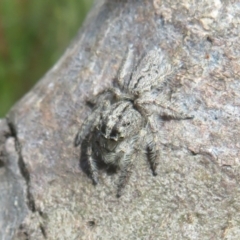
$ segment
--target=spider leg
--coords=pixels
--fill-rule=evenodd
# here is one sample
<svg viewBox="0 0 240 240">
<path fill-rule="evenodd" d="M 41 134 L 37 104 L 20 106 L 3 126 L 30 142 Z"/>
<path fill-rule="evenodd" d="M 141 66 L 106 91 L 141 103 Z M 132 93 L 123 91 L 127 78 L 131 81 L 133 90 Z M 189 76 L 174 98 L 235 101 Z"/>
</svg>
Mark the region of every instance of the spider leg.
<svg viewBox="0 0 240 240">
<path fill-rule="evenodd" d="M 148 110 L 151 109 L 155 112 L 159 114 L 160 116 L 164 116 L 168 118 L 177 119 L 181 120 L 182 119 L 191 119 L 195 116 L 191 115 L 188 115 L 181 110 L 179 106 L 175 103 L 167 101 L 166 98 L 162 97 L 162 98 L 159 97 L 158 99 L 150 96 L 142 96 L 142 97 L 136 100 L 134 104 L 139 108 L 140 112 L 144 111 L 145 115 L 151 115 L 147 113 L 151 111 Z"/>
<path fill-rule="evenodd" d="M 141 94 L 145 92 L 150 92 L 153 87 L 162 86 L 166 80 L 166 78 L 174 73 L 174 68 L 167 57 L 165 53 L 159 48 L 158 49 L 154 49 L 148 52 L 145 56 L 140 62 L 136 69 L 133 73 L 131 81 L 129 85 L 128 84 L 129 91 L 135 95 L 139 96 L 139 94 Z"/>
<path fill-rule="evenodd" d="M 119 87 L 127 92 L 127 88 L 129 84 L 133 70 L 134 64 L 134 58 L 135 60 L 134 53 L 134 49 L 132 45 L 131 44 L 128 48 L 127 54 L 125 60 L 124 60 L 119 72 L 117 80 Z"/>
<path fill-rule="evenodd" d="M 146 150 L 147 160 L 149 161 L 150 167 L 152 171 L 152 173 L 155 177 L 157 174 L 156 170 L 158 163 L 158 159 L 160 155 L 159 145 L 159 141 L 157 135 L 155 123 L 151 120 L 149 122 L 148 132 L 149 131 L 146 138 Z"/>
<path fill-rule="evenodd" d="M 93 150 L 92 137 L 91 135 L 88 139 L 87 152 L 87 159 L 89 167 L 91 177 L 93 181 L 93 183 L 95 186 L 98 182 L 98 171 L 96 162 L 93 157 Z"/>
<path fill-rule="evenodd" d="M 133 100 L 133 97 L 129 94 L 126 92 L 122 92 L 121 89 L 120 89 L 116 87 L 111 87 L 98 94 L 99 97 L 99 94 L 103 102 L 107 97 L 109 97 L 112 99 L 121 100 L 131 100 L 129 101 Z M 89 103 L 93 105 L 95 105 L 97 101 L 98 102 L 99 102 L 99 98 L 97 97 L 94 101 L 90 100 L 88 100 Z"/>
<path fill-rule="evenodd" d="M 159 107 L 158 112 L 159 115 L 163 117 L 165 116 L 166 117 L 172 119 L 176 119 L 180 120 L 191 119 L 195 116 L 191 115 L 188 115 L 184 113 L 177 108 L 173 108 L 175 107 L 168 105 L 170 106 L 167 106 L 163 108 L 164 107 Z"/>
<path fill-rule="evenodd" d="M 160 155 L 160 151 L 159 144 L 160 144 L 158 128 L 156 122 L 154 121 L 154 117 L 153 115 L 149 113 L 149 109 L 145 107 L 142 103 L 137 100 L 135 104 L 135 105 L 141 114 L 146 120 L 147 128 L 147 133 L 145 136 L 146 148 L 146 152 L 147 158 L 149 162 L 151 170 L 152 170 L 152 173 L 155 177 L 157 174 L 156 169 L 158 164 L 158 160 Z"/>
<path fill-rule="evenodd" d="M 119 180 L 117 191 L 117 196 L 118 198 L 121 197 L 122 193 L 122 191 L 126 185 L 129 180 L 131 173 L 132 165 L 131 161 L 132 162 L 133 153 L 125 153 L 122 158 L 121 160 L 122 164 L 121 169 L 121 174 Z"/>
<path fill-rule="evenodd" d="M 77 135 L 76 134 L 75 142 L 75 146 L 77 146 L 81 144 L 84 139 L 85 139 L 89 132 L 93 130 L 98 124 L 101 116 L 101 112 L 105 110 L 109 105 L 110 104 L 109 100 L 104 100 L 106 101 L 101 102 L 101 99 L 100 101 L 101 105 L 96 108 L 85 120 L 82 125 Z"/>
<path fill-rule="evenodd" d="M 95 111 L 87 117 L 87 118 L 83 123 L 77 135 L 76 134 L 75 142 L 75 146 L 79 146 L 85 138 L 90 131 L 94 128 L 94 122 L 98 122 L 95 120 L 98 119 L 99 121 L 99 116 L 100 112 L 98 109 Z"/>
</svg>

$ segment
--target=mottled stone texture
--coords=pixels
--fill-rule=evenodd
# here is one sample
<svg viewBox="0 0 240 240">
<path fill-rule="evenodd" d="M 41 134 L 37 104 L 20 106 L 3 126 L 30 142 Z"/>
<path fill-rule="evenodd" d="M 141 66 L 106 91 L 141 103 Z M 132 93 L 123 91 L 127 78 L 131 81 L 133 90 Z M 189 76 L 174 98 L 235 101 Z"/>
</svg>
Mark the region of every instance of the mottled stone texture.
<svg viewBox="0 0 240 240">
<path fill-rule="evenodd" d="M 18 154 L 16 150 L 15 140 L 11 133 L 6 120 L 0 118 L 0 240 L 11 240 L 15 232 L 18 228 L 24 218 L 28 213 L 27 203 L 26 198 L 26 186 L 25 181 L 20 171 L 21 167 L 19 165 L 21 161 Z"/>
<path fill-rule="evenodd" d="M 14 185 L 8 186 L 1 180 L 0 189 L 8 190 L 7 196 L 24 195 L 28 210 L 19 212 L 11 202 L 6 203 L 0 202 L 11 211 L 16 211 L 17 227 L 22 220 L 21 228 L 15 232 L 15 239 L 105 239 L 136 239 L 183 240 L 190 239 L 213 240 L 217 239 L 236 240 L 240 239 L 240 190 L 239 185 L 240 173 L 240 127 L 239 123 L 240 109 L 240 46 L 239 41 L 240 25 L 240 4 L 236 1 L 205 0 L 199 1 L 158 0 L 104 1 L 99 0 L 94 6 L 77 37 L 59 61 L 27 95 L 13 107 L 7 117 L 17 144 L 18 154 L 14 159 L 20 159 L 20 167 L 24 182 L 13 182 L 21 185 L 18 189 Z M 184 108 L 195 116 L 192 120 L 171 120 L 159 121 L 159 133 L 161 137 L 161 160 L 158 167 L 158 176 L 153 178 L 146 161 L 136 162 L 132 176 L 123 196 L 119 199 L 115 198 L 116 190 L 117 174 L 109 175 L 103 170 L 100 175 L 100 183 L 96 188 L 81 167 L 80 156 L 80 149 L 74 148 L 73 143 L 77 130 L 91 110 L 84 101 L 111 85 L 116 76 L 130 42 L 137 48 L 136 55 L 137 61 L 154 47 L 159 46 L 172 60 L 181 62 L 182 66 L 175 76 L 176 86 L 172 95 Z M 11 179 L 11 174 L 17 174 L 10 171 L 8 176 L 1 173 L 0 177 Z M 11 138 L 5 143 L 13 147 Z M 6 220 L 4 227 L 10 227 L 10 223 Z"/>
</svg>

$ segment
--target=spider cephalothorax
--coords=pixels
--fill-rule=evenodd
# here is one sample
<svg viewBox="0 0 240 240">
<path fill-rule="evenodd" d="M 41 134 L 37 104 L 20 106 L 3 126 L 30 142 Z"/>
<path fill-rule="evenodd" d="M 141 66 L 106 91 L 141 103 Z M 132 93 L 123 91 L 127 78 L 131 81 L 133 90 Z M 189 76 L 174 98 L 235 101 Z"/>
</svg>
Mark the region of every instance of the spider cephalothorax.
<svg viewBox="0 0 240 240">
<path fill-rule="evenodd" d="M 80 145 L 84 139 L 88 136 L 87 156 L 88 160 L 90 173 L 94 183 L 97 184 L 98 180 L 98 169 L 96 161 L 100 158 L 105 164 L 114 166 L 120 169 L 121 173 L 117 192 L 117 196 L 120 196 L 123 188 L 127 182 L 136 156 L 137 149 L 142 148 L 150 164 L 153 175 L 156 175 L 156 168 L 160 152 L 159 151 L 158 128 L 153 120 L 154 113 L 162 117 L 185 119 L 189 117 L 172 104 L 164 92 L 164 85 L 174 73 L 176 69 L 169 63 L 161 49 L 151 50 L 141 61 L 134 72 L 134 49 L 130 47 L 125 61 L 119 73 L 117 81 L 118 87 L 108 89 L 99 95 L 95 109 L 84 122 L 77 135 L 75 141 L 76 146 Z"/>
</svg>

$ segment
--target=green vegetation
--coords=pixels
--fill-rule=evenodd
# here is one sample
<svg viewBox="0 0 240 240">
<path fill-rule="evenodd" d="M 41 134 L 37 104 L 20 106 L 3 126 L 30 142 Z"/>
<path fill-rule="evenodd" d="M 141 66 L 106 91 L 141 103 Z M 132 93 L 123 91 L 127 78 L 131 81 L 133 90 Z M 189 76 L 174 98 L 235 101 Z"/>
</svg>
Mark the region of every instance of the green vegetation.
<svg viewBox="0 0 240 240">
<path fill-rule="evenodd" d="M 27 0 L 1 0 L 0 3 L 0 117 L 4 116 L 12 105 L 26 92 L 30 89 L 33 85 L 56 61 L 62 54 L 72 38 L 73 38 L 91 6 L 92 0 Z"/>
</svg>

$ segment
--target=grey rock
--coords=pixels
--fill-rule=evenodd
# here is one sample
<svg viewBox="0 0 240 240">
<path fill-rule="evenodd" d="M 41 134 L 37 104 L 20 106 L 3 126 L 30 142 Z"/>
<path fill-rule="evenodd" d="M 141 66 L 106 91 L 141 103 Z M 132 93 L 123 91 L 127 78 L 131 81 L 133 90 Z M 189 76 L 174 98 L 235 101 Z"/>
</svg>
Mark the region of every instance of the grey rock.
<svg viewBox="0 0 240 240">
<path fill-rule="evenodd" d="M 21 160 L 20 169 L 26 185 L 25 197 L 28 209 L 20 228 L 15 235 L 15 239 L 151 239 L 192 240 L 227 239 L 236 240 L 240 238 L 240 190 L 239 186 L 240 146 L 239 142 L 240 130 L 239 120 L 240 112 L 240 64 L 239 26 L 240 19 L 239 2 L 235 1 L 172 1 L 145 1 L 141 0 L 123 1 L 99 1 L 95 4 L 78 35 L 62 57 L 56 64 L 33 89 L 12 108 L 8 115 L 9 122 L 15 133 L 15 138 L 19 147 L 18 156 Z M 123 195 L 119 200 L 115 196 L 118 174 L 108 175 L 105 170 L 100 173 L 99 185 L 94 186 L 85 172 L 83 158 L 80 162 L 80 149 L 75 148 L 73 142 L 78 129 L 91 110 L 86 104 L 86 100 L 95 96 L 101 91 L 111 86 L 125 56 L 129 44 L 133 44 L 136 49 L 136 58 L 137 62 L 149 51 L 155 47 L 159 47 L 173 59 L 173 64 L 181 62 L 182 68 L 176 73 L 175 80 L 178 84 L 172 93 L 172 99 L 194 115 L 194 119 L 185 121 L 167 120 L 158 123 L 162 156 L 158 166 L 158 176 L 153 178 L 145 161 L 138 161 Z M 1 183 L 1 188 L 9 192 L 10 187 Z"/>
<path fill-rule="evenodd" d="M 16 231 L 19 227 L 23 220 L 28 214 L 28 210 L 26 204 L 26 186 L 25 181 L 21 174 L 19 166 L 19 156 L 16 150 L 15 145 L 15 139 L 11 135 L 10 129 L 8 127 L 6 119 L 0 119 L 0 239 L 5 240 L 12 239 Z"/>
</svg>

